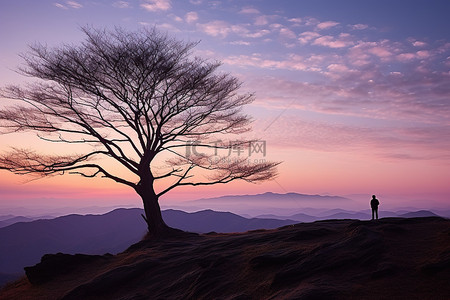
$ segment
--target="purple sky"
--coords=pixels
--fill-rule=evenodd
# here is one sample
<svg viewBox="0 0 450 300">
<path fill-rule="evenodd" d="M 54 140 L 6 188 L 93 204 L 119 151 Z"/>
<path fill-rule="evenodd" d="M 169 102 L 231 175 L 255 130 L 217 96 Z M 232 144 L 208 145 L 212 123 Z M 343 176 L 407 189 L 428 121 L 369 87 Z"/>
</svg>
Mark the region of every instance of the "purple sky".
<svg viewBox="0 0 450 300">
<path fill-rule="evenodd" d="M 278 0 L 244 1 L 161 0 L 145 1 L 30 1 L 17 0 L 0 2 L 0 84 L 21 83 L 27 80 L 13 71 L 22 62 L 17 54 L 27 52 L 27 45 L 38 42 L 54 45 L 80 42 L 83 38 L 79 28 L 87 24 L 107 28 L 119 26 L 132 30 L 145 26 L 157 28 L 185 41 L 200 41 L 195 54 L 223 62 L 222 70 L 233 74 L 244 82 L 243 91 L 255 92 L 256 101 L 246 109 L 255 118 L 253 134 L 267 142 L 267 159 L 285 161 L 280 167 L 280 176 L 274 181 L 260 185 L 236 184 L 211 188 L 174 190 L 167 199 L 188 199 L 229 194 L 259 193 L 268 191 L 344 195 L 349 194 L 374 193 L 399 204 L 435 205 L 448 207 L 450 168 L 450 50 L 450 1 L 335 1 L 331 0 L 297 1 Z M 0 202 L 11 203 L 20 199 L 21 203 L 39 203 L 41 198 L 66 199 L 62 191 L 86 190 L 78 196 L 90 203 L 105 204 L 111 199 L 101 188 L 113 186 L 109 183 L 87 183 L 74 177 L 33 182 L 23 185 L 23 179 L 0 171 Z M 0 151 L 9 145 L 30 145 L 32 136 L 0 135 Z M 117 202 L 139 204 L 132 192 L 118 188 Z M 2 100 L 1 106 L 10 104 Z"/>
</svg>

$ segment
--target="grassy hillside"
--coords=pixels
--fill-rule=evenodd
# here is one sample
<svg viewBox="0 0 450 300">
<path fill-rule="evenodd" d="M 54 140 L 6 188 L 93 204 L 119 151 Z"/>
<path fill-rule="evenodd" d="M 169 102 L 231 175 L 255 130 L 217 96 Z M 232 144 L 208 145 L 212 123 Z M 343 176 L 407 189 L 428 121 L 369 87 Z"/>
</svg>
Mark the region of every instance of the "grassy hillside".
<svg viewBox="0 0 450 300">
<path fill-rule="evenodd" d="M 126 251 L 117 255 L 91 256 L 61 254 L 46 256 L 40 264 L 27 270 L 32 283 L 25 277 L 6 286 L 0 293 L 0 299 L 218 299 L 383 299 L 450 299 L 450 220 L 436 217 L 403 219 L 399 218 L 387 218 L 376 221 L 331 220 L 293 225 L 271 230 L 260 230 L 237 234 L 187 234 L 164 240 L 144 240 L 132 246 Z"/>
</svg>

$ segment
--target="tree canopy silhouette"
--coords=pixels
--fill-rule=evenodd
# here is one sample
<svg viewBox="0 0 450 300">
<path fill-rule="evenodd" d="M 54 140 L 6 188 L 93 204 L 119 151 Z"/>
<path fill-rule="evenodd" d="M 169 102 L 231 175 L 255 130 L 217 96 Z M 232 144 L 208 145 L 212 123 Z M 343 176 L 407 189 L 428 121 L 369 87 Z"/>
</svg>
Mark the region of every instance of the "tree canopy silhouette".
<svg viewBox="0 0 450 300">
<path fill-rule="evenodd" d="M 4 132 L 36 132 L 39 138 L 51 143 L 82 144 L 90 146 L 85 153 L 69 155 L 54 155 L 38 153 L 30 149 L 12 148 L 11 152 L 0 154 L 0 169 L 5 169 L 17 174 L 37 174 L 41 176 L 61 175 L 68 173 L 89 177 L 104 177 L 133 188 L 142 199 L 149 233 L 160 234 L 170 230 L 161 217 L 159 198 L 177 186 L 193 186 L 225 183 L 235 180 L 255 182 L 271 179 L 276 175 L 276 162 L 247 163 L 245 158 L 236 158 L 232 160 L 213 159 L 217 154 L 217 149 L 248 146 L 248 141 L 231 141 L 232 134 L 241 134 L 249 130 L 250 118 L 241 111 L 242 107 L 254 100 L 254 95 L 238 93 L 241 83 L 236 77 L 218 71 L 219 63 L 192 56 L 192 50 L 196 43 L 188 43 L 176 40 L 154 29 L 131 32 L 118 28 L 112 31 L 85 27 L 83 31 L 87 39 L 78 45 L 67 45 L 51 48 L 41 44 L 30 46 L 30 51 L 22 56 L 26 65 L 18 70 L 23 74 L 36 79 L 31 85 L 7 86 L 1 90 L 1 96 L 10 100 L 17 99 L 21 105 L 0 109 L 0 125 Z M 111 168 L 110 160 L 122 166 L 119 173 L 116 168 Z"/>
</svg>

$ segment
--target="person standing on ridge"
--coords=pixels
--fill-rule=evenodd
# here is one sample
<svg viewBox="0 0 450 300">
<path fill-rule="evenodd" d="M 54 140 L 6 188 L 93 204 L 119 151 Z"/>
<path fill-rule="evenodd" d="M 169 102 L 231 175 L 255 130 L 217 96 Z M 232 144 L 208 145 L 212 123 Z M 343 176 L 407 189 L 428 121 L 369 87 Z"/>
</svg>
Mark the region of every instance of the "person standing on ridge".
<svg viewBox="0 0 450 300">
<path fill-rule="evenodd" d="M 378 207 L 380 203 L 378 199 L 377 199 L 375 195 L 372 195 L 372 201 L 371 199 L 370 203 L 372 210 L 372 220 L 374 220 L 374 216 L 376 215 L 376 219 L 378 219 Z"/>
</svg>

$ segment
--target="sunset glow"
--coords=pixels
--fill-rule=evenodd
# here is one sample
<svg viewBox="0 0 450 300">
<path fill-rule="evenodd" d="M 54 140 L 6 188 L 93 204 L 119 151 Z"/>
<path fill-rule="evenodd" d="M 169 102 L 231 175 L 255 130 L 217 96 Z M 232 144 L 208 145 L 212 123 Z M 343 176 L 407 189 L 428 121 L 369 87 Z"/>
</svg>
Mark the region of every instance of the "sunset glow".
<svg viewBox="0 0 450 300">
<path fill-rule="evenodd" d="M 74 44 L 82 42 L 83 36 L 79 26 L 90 25 L 103 28 L 123 27 L 132 31 L 142 27 L 156 28 L 183 41 L 200 41 L 195 50 L 196 55 L 223 63 L 220 70 L 236 76 L 243 82 L 242 92 L 254 92 L 256 100 L 244 109 L 254 119 L 253 131 L 246 135 L 250 138 L 258 138 L 265 143 L 265 153 L 255 153 L 252 159 L 282 161 L 277 179 L 260 184 L 242 182 L 204 187 L 182 187 L 175 189 L 161 199 L 161 205 L 176 205 L 183 201 L 225 195 L 254 194 L 267 192 L 336 195 L 377 194 L 385 207 L 450 207 L 450 34 L 450 1 L 336 1 L 332 0 L 308 1 L 269 0 L 255 1 L 158 0 L 114 1 L 47 1 L 19 0 L 0 3 L 0 86 L 26 83 L 33 79 L 23 77 L 15 72 L 22 62 L 19 54 L 26 52 L 28 45 L 38 42 L 54 46 L 64 43 Z M 129 188 L 101 178 L 89 179 L 71 175 L 59 176 L 37 180 L 0 171 L 0 206 L 88 206 L 141 205 L 138 196 Z M 0 134 L 0 152 L 12 146 L 30 147 L 43 152 L 76 152 L 75 148 L 47 143 L 32 134 Z M 0 107 L 14 105 L 14 101 L 1 99 Z"/>
</svg>

